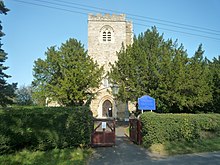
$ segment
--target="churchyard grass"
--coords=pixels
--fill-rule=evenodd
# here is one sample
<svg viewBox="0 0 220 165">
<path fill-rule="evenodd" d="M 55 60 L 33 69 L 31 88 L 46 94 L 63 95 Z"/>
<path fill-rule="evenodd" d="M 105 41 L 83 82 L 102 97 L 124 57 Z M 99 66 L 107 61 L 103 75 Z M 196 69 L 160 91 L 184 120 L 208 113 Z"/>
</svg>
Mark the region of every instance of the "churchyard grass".
<svg viewBox="0 0 220 165">
<path fill-rule="evenodd" d="M 178 141 L 172 142 L 166 142 L 163 144 L 154 144 L 149 148 L 150 152 L 162 155 L 170 155 L 185 154 L 196 153 L 207 152 L 220 151 L 220 137 L 215 137 L 217 138 L 206 139 L 191 141 L 182 141 L 176 142 Z"/>
<path fill-rule="evenodd" d="M 45 151 L 31 151 L 25 150 L 25 149 L 19 152 L 17 152 L 13 154 L 1 155 L 0 158 L 0 164 L 9 165 L 15 165 L 20 164 L 33 165 L 31 164 L 40 165 L 44 164 L 51 165 L 66 165 L 71 164 L 84 165 L 87 163 L 88 159 L 92 153 L 92 149 L 87 149 L 78 148 L 74 149 L 56 149 Z"/>
</svg>

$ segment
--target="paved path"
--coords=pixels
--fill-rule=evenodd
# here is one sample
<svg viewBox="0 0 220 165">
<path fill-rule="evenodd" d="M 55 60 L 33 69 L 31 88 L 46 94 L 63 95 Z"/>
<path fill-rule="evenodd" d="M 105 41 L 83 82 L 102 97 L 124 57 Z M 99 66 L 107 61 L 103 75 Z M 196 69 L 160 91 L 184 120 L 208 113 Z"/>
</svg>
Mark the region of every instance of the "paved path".
<svg viewBox="0 0 220 165">
<path fill-rule="evenodd" d="M 127 137 L 123 136 L 123 128 L 119 127 L 121 128 L 117 128 L 116 134 L 117 136 L 116 141 L 116 145 L 112 147 L 105 147 L 95 148 L 95 153 L 89 162 L 89 165 L 146 165 L 144 164 L 151 165 L 190 165 L 220 165 L 220 152 L 207 153 L 195 154 L 181 155 L 169 157 L 161 157 L 157 155 L 151 155 L 146 149 L 134 144 L 129 141 Z"/>
</svg>

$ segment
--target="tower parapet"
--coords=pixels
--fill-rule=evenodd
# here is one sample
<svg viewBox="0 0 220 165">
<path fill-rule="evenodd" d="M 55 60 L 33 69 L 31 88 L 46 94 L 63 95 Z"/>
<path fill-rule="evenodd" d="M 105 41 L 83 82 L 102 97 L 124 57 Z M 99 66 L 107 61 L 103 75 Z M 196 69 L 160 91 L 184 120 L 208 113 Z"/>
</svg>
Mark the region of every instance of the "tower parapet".
<svg viewBox="0 0 220 165">
<path fill-rule="evenodd" d="M 111 14 L 103 14 L 105 15 L 98 13 L 100 14 L 92 15 L 94 14 L 89 14 L 88 19 L 88 21 L 115 21 L 119 22 L 122 21 L 126 21 L 125 18 L 125 14 L 118 14 L 120 15 L 115 14 L 109 15 Z"/>
</svg>

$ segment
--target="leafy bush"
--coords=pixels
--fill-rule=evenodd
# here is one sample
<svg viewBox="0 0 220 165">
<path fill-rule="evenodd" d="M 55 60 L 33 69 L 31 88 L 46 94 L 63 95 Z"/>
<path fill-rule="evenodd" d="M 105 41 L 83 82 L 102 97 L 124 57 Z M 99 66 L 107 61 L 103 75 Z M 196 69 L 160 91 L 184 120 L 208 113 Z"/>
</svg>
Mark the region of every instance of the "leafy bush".
<svg viewBox="0 0 220 165">
<path fill-rule="evenodd" d="M 90 137 L 92 129 L 92 114 L 88 107 L 82 107 L 66 108 L 60 107 L 52 108 L 46 107 L 48 108 L 13 108 L 5 110 L 0 110 L 0 153 L 6 153 L 13 152 L 20 149 L 26 148 L 34 150 L 46 150 L 54 148 L 58 148 L 75 147 L 82 145 L 88 145 L 90 142 Z"/>
<path fill-rule="evenodd" d="M 153 144 L 159 143 L 163 143 L 167 141 L 179 141 L 183 140 L 186 141 L 190 141 L 207 138 L 210 138 L 210 135 L 214 137 L 219 136 L 220 136 L 220 114 L 158 114 L 149 112 L 142 115 L 141 116 L 141 120 L 143 125 L 142 129 L 143 141 L 143 145 L 147 147 L 151 146 Z"/>
</svg>

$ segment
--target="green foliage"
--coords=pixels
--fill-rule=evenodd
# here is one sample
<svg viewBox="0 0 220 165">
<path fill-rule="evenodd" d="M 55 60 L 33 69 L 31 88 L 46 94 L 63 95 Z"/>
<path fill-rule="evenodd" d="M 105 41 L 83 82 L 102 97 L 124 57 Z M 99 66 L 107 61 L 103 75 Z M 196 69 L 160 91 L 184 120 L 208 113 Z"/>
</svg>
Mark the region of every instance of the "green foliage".
<svg viewBox="0 0 220 165">
<path fill-rule="evenodd" d="M 88 145 L 90 142 L 90 137 L 92 129 L 92 114 L 88 107 L 76 107 L 74 108 L 19 108 L 13 108 L 5 110 L 0 111 L 0 148 L 0 153 L 4 153 L 13 152 L 20 149 L 26 148 L 34 150 L 48 150 L 54 148 L 60 148 L 73 147 L 83 145 Z"/>
<path fill-rule="evenodd" d="M 5 7 L 3 0 L 1 0 L 0 3 L 0 14 L 5 14 L 6 15 L 9 10 L 9 9 Z"/>
<path fill-rule="evenodd" d="M 1 42 L 1 37 L 5 36 L 4 35 L 4 33 L 2 31 L 1 20 L 0 23 L 0 106 L 5 106 L 13 103 L 13 99 L 15 96 L 15 94 L 14 93 L 17 85 L 16 83 L 8 84 L 5 79 L 11 77 L 3 72 L 9 68 L 5 66 L 2 64 L 6 61 L 7 57 L 7 53 L 1 48 L 3 44 Z M 3 1 L 0 1 L 0 14 L 8 14 L 6 13 L 10 10 L 6 8 Z"/>
<path fill-rule="evenodd" d="M 34 79 L 33 83 L 34 89 L 36 96 L 43 98 L 50 98 L 58 102 L 63 105 L 69 106 L 82 105 L 93 95 L 92 89 L 99 87 L 100 83 L 102 79 L 103 71 L 103 67 L 99 68 L 98 64 L 89 57 L 84 49 L 82 44 L 75 39 L 69 39 L 63 44 L 57 50 L 55 46 L 49 48 L 45 54 L 46 58 L 45 60 L 39 59 L 35 62 L 33 72 L 34 70 Z"/>
<path fill-rule="evenodd" d="M 147 93 L 149 94 L 151 89 L 153 89 L 157 86 L 158 78 L 158 74 L 156 69 L 157 67 L 157 55 L 162 55 L 160 51 L 159 46 L 164 42 L 162 36 L 157 32 L 156 28 L 152 28 L 152 31 L 148 30 L 144 33 L 142 33 L 137 37 L 134 38 L 134 42 L 132 46 L 128 46 L 125 50 L 124 46 L 118 54 L 118 61 L 113 65 L 110 73 L 109 74 L 111 81 L 118 83 L 119 87 L 119 93 L 118 98 L 123 101 L 126 100 L 136 101 L 138 97 L 139 97 Z"/>
<path fill-rule="evenodd" d="M 212 99 L 210 82 L 209 78 L 211 78 L 209 68 L 206 64 L 203 55 L 202 45 L 199 46 L 193 57 L 189 58 L 187 53 L 184 49 L 183 45 L 178 46 L 177 41 L 173 42 L 170 38 L 166 42 L 163 38 L 163 35 L 160 35 L 154 26 L 152 29 L 140 34 L 139 36 L 134 38 L 134 44 L 125 48 L 123 46 L 121 50 L 118 54 L 118 61 L 113 65 L 109 75 L 112 82 L 116 82 L 119 86 L 119 91 L 118 98 L 123 101 L 127 100 L 132 101 L 137 101 L 137 98 L 147 94 L 155 98 L 157 103 L 157 109 L 163 112 L 195 112 L 199 107 L 203 107 L 205 103 L 209 103 Z"/>
<path fill-rule="evenodd" d="M 23 85 L 24 86 L 19 87 L 19 89 L 17 89 L 15 93 L 16 93 L 16 103 L 19 105 L 33 105 L 32 91 L 32 87 L 31 86 L 27 86 Z"/>
<path fill-rule="evenodd" d="M 212 107 L 211 110 L 212 111 L 216 113 L 220 113 L 220 71 L 219 73 L 220 69 L 220 56 L 217 57 L 219 58 L 214 58 L 212 62 L 209 62 L 209 64 L 211 71 L 213 86 L 212 94 L 213 96 L 213 100 L 211 105 L 207 105 L 208 108 Z"/>
<path fill-rule="evenodd" d="M 23 150 L 14 154 L 0 156 L 0 164 L 9 165 L 16 165 L 20 164 L 31 165 L 35 164 L 36 165 L 40 165 L 44 164 L 51 165 L 67 165 L 71 164 L 76 165 L 85 165 L 88 160 L 89 156 L 93 153 L 91 149 L 86 149 L 78 148 L 76 149 L 54 149 L 50 151 L 38 151 L 32 152 L 27 150 Z"/>
<path fill-rule="evenodd" d="M 169 142 L 176 141 L 191 141 L 208 138 L 213 137 L 219 137 L 220 135 L 220 115 L 218 114 L 158 114 L 149 112 L 142 115 L 141 116 L 141 120 L 143 124 L 143 128 L 142 132 L 143 136 L 143 145 L 147 147 L 151 146 L 153 144 Z M 212 136 L 207 136 L 210 135 Z"/>
</svg>

